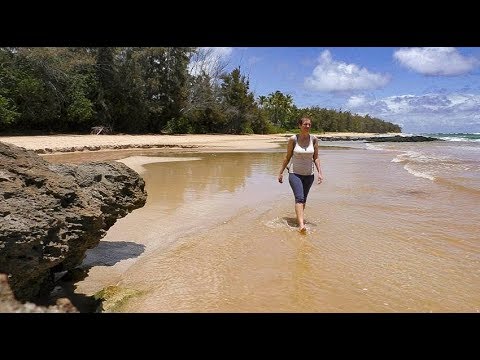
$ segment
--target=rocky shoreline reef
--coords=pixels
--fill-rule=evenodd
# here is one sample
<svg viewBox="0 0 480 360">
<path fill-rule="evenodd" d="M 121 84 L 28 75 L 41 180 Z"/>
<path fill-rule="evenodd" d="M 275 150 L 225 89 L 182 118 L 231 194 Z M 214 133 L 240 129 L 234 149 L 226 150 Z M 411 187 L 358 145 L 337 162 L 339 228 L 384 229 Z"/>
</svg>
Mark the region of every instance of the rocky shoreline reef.
<svg viewBox="0 0 480 360">
<path fill-rule="evenodd" d="M 96 247 L 107 231 L 116 221 L 136 209 L 144 206 L 147 197 L 144 180 L 134 171 L 122 163 L 114 161 L 104 162 L 89 162 L 78 165 L 68 164 L 50 164 L 33 151 L 0 142 L 0 312 L 71 312 L 77 309 L 66 299 L 58 299 L 57 305 L 46 307 L 36 306 L 53 290 L 58 279 L 68 274 L 72 275 L 78 272 L 87 250 Z"/>
<path fill-rule="evenodd" d="M 362 137 L 364 136 L 337 136 L 333 137 L 321 136 L 317 136 L 319 140 L 324 141 L 354 141 L 377 142 L 416 142 L 439 141 L 443 141 L 443 140 L 433 137 L 418 135 L 414 135 L 404 136 L 400 135 L 388 136 L 381 136 L 375 135 L 377 136 Z"/>
</svg>

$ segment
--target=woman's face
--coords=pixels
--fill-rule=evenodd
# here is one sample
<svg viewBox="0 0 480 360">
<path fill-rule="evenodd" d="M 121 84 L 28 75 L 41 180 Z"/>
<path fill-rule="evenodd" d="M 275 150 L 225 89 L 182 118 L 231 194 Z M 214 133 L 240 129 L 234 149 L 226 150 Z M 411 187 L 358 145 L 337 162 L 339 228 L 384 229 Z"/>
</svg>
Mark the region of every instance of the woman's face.
<svg viewBox="0 0 480 360">
<path fill-rule="evenodd" d="M 309 120 L 304 120 L 300 126 L 300 129 L 302 129 L 306 131 L 309 131 L 311 126 L 311 121 Z"/>
</svg>

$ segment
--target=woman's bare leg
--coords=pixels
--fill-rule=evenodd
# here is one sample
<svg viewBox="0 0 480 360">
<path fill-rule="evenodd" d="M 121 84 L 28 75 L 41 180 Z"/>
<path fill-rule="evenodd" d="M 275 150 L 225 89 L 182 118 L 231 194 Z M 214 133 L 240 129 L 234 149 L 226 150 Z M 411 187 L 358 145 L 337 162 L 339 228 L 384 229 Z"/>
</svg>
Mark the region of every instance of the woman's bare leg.
<svg viewBox="0 0 480 360">
<path fill-rule="evenodd" d="M 299 231 L 301 232 L 305 232 L 306 230 L 304 222 L 304 212 L 305 204 L 303 203 L 296 203 L 295 206 L 295 210 L 299 227 Z"/>
</svg>

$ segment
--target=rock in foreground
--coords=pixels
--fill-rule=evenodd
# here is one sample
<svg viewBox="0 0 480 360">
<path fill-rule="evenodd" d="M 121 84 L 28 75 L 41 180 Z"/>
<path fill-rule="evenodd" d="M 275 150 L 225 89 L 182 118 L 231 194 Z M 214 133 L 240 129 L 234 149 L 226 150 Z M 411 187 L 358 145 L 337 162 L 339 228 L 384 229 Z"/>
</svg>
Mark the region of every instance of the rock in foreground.
<svg viewBox="0 0 480 360">
<path fill-rule="evenodd" d="M 39 296 L 47 294 L 52 288 L 55 273 L 70 270 L 81 264 L 87 250 L 96 246 L 109 228 L 120 218 L 145 204 L 147 195 L 144 189 L 145 183 L 137 173 L 122 163 L 116 162 L 92 162 L 79 165 L 50 164 L 33 152 L 11 145 L 0 143 L 0 273 L 8 273 L 8 281 L 16 298 L 21 301 L 33 300 Z"/>
</svg>

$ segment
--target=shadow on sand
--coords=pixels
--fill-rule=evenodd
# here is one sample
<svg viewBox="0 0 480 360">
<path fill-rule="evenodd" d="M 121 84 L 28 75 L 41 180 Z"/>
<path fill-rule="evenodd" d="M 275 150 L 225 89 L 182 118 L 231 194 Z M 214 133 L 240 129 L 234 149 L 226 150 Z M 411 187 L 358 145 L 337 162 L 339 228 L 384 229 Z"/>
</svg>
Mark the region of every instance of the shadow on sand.
<svg viewBox="0 0 480 360">
<path fill-rule="evenodd" d="M 289 227 L 294 227 L 294 228 L 298 227 L 298 223 L 296 218 L 292 217 L 283 217 L 282 219 L 284 220 Z M 305 219 L 305 225 L 316 227 L 317 225 L 317 224 L 312 222 L 307 219 Z"/>
<path fill-rule="evenodd" d="M 112 266 L 123 260 L 139 257 L 144 251 L 145 245 L 127 241 L 101 241 L 95 248 L 87 250 L 85 258 L 81 266 L 65 273 L 61 275 L 60 279 L 56 281 L 55 287 L 46 299 L 40 300 L 40 304 L 48 306 L 55 304 L 56 300 L 60 298 L 68 298 L 75 307 L 82 313 L 91 313 L 98 312 L 101 307 L 101 299 L 97 299 L 93 296 L 75 293 L 76 283 L 84 279 L 88 276 L 89 269 L 95 266 Z"/>
<path fill-rule="evenodd" d="M 95 248 L 87 250 L 85 258 L 81 266 L 83 268 L 90 268 L 94 266 L 113 266 L 119 261 L 137 257 L 141 255 L 145 249 L 144 245 L 126 241 L 101 241 Z"/>
</svg>

